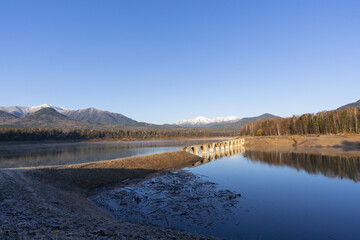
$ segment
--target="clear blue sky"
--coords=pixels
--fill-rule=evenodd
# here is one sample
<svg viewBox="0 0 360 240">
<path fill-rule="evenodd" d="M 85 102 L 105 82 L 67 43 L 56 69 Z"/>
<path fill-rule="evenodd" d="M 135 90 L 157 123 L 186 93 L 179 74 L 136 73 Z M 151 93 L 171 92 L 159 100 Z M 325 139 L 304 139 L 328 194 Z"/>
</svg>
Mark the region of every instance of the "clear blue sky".
<svg viewBox="0 0 360 240">
<path fill-rule="evenodd" d="M 91 107 L 121 113 L 137 120 L 155 123 L 169 123 L 198 116 L 212 117 L 233 115 L 242 117 L 259 115 L 266 112 L 283 116 L 333 109 L 347 103 L 360 99 L 360 1 L 343 0 L 259 1 L 163 0 L 95 1 L 87 0 L 31 1 L 1 0 L 0 5 L 0 106 L 16 105 L 29 106 L 46 103 L 76 109 Z"/>
</svg>

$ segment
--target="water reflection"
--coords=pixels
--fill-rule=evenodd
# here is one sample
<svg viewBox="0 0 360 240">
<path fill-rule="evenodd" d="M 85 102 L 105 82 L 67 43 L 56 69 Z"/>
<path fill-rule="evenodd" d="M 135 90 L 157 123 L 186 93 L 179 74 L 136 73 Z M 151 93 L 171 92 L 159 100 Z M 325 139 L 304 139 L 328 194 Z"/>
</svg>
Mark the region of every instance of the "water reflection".
<svg viewBox="0 0 360 240">
<path fill-rule="evenodd" d="M 292 168 L 296 168 L 298 170 L 304 170 L 310 174 L 320 174 L 327 177 L 333 178 L 337 177 L 342 179 L 343 178 L 347 178 L 357 182 L 360 180 L 360 157 L 354 157 L 329 156 L 318 154 L 306 153 L 284 152 L 267 152 L 255 151 L 247 150 L 244 156 L 252 161 L 255 161 L 270 164 L 268 165 L 284 166 L 288 166 Z"/>
<path fill-rule="evenodd" d="M 294 152 L 272 151 L 267 151 L 245 150 L 245 148 L 241 146 L 242 147 L 226 148 L 217 148 L 213 153 L 208 150 L 203 152 L 200 149 L 199 154 L 203 160 L 195 165 L 196 166 L 222 158 L 242 154 L 249 160 L 256 162 L 266 163 L 270 165 L 283 166 L 288 166 L 292 168 L 296 168 L 298 170 L 304 170 L 310 174 L 319 174 L 331 178 L 335 178 L 337 177 L 341 179 L 345 178 L 350 179 L 357 183 L 360 179 L 360 157 L 331 156 L 314 153 L 300 153 Z"/>
<path fill-rule="evenodd" d="M 48 165 L 58 165 L 74 163 L 80 163 L 94 161 L 106 160 L 124 157 L 144 155 L 164 152 L 181 150 L 183 146 L 207 142 L 210 140 L 169 140 L 165 141 L 148 141 L 126 142 L 88 142 L 66 143 L 4 143 L 0 144 L 0 168 L 21 167 Z"/>
<path fill-rule="evenodd" d="M 358 203 L 360 199 L 359 182 L 359 158 L 324 156 L 317 154 L 284 152 L 256 151 L 247 148 L 245 153 L 229 157 L 225 156 L 218 160 L 192 168 L 187 171 L 200 176 L 207 176 L 221 188 L 240 193 L 243 197 L 235 207 L 230 218 L 219 222 L 215 220 L 212 229 L 204 229 L 196 225 L 189 227 L 186 231 L 230 239 L 351 239 L 360 239 L 358 230 L 360 208 Z M 318 174 L 318 177 L 314 177 L 309 174 Z M 343 179 L 352 179 L 352 181 Z"/>
<path fill-rule="evenodd" d="M 172 227 L 190 232 L 230 239 L 352 239 L 356 240 L 360 238 L 357 230 L 358 224 L 360 194 L 358 182 L 360 162 L 359 158 L 328 156 L 317 154 L 285 152 L 272 152 L 247 150 L 239 148 L 219 149 L 214 152 L 198 152 L 203 159 L 181 173 L 168 173 L 168 175 L 113 191 L 97 197 L 94 201 L 101 207 L 120 219 L 137 223 L 158 225 Z M 235 199 L 233 193 L 238 193 L 244 197 Z M 326 177 L 312 177 L 308 174 L 319 174 Z M 348 178 L 354 181 L 344 181 L 340 178 Z M 336 178 L 331 181 L 327 177 Z M 298 172 L 293 169 L 305 170 Z M 204 176 L 209 180 L 203 181 Z M 286 168 L 281 166 L 290 166 Z"/>
<path fill-rule="evenodd" d="M 227 157 L 240 154 L 245 153 L 245 148 L 241 146 L 237 147 L 225 148 L 221 148 L 223 149 L 218 148 L 213 152 L 212 152 L 208 150 L 203 152 L 201 150 L 198 155 L 202 157 L 204 162 L 208 161 L 216 160 L 225 157 Z"/>
</svg>

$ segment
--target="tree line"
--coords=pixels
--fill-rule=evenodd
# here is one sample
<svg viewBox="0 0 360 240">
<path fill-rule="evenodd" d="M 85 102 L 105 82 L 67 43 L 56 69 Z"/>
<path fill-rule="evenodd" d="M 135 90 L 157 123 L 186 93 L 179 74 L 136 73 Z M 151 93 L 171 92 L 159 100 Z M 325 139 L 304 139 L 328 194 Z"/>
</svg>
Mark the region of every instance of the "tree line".
<svg viewBox="0 0 360 240">
<path fill-rule="evenodd" d="M 161 139 L 184 138 L 194 138 L 217 137 L 232 137 L 237 135 L 239 131 L 229 130 L 197 129 L 165 129 L 167 130 L 151 129 L 142 130 L 136 129 L 99 130 L 90 129 L 86 130 L 44 129 L 2 128 L 0 131 L 0 141 L 20 141 L 43 140 L 72 140 L 76 141 L 97 140 L 140 140 Z"/>
<path fill-rule="evenodd" d="M 326 111 L 315 114 L 304 114 L 300 116 L 294 116 L 289 118 L 285 118 L 265 120 L 250 123 L 243 126 L 240 131 L 240 135 L 260 136 L 281 135 L 295 135 L 318 134 L 330 134 L 353 133 L 360 133 L 360 109 L 349 107 L 342 110 Z"/>
</svg>

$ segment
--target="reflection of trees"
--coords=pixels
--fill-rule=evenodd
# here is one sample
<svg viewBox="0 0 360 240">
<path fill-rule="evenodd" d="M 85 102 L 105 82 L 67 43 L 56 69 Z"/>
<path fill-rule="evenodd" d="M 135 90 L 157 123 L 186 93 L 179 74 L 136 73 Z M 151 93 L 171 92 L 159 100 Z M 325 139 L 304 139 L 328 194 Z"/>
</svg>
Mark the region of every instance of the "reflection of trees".
<svg viewBox="0 0 360 240">
<path fill-rule="evenodd" d="M 49 144 L 41 143 L 37 144 L 33 143 L 29 144 L 0 144 L 0 167 L 34 166 L 45 165 L 51 165 L 75 163 L 93 161 L 106 160 L 143 154 L 147 154 L 152 153 L 151 147 L 155 151 L 160 148 L 174 148 L 179 147 L 179 151 L 182 146 L 207 142 L 209 140 L 171 140 L 167 141 L 150 141 L 128 142 L 97 142 L 91 143 L 87 142 L 79 143 L 69 143 Z"/>
<path fill-rule="evenodd" d="M 252 151 L 250 150 L 246 152 L 245 156 L 249 159 L 253 161 L 258 161 L 272 165 L 283 166 L 287 166 L 301 170 L 301 169 L 311 174 L 321 174 L 327 177 L 332 177 L 347 178 L 351 179 L 355 182 L 358 182 L 360 179 L 360 157 L 349 157 L 331 156 L 327 156 L 319 154 L 298 153 L 290 152 L 266 152 Z"/>
</svg>

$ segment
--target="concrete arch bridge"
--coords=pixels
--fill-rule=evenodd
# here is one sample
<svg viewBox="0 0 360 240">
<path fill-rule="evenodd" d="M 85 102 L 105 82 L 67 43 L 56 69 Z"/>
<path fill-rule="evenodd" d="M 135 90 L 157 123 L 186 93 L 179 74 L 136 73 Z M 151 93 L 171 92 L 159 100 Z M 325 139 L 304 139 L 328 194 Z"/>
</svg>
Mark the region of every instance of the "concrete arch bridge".
<svg viewBox="0 0 360 240">
<path fill-rule="evenodd" d="M 195 145 L 187 146 L 183 148 L 183 152 L 184 151 L 197 155 L 201 156 L 205 159 L 214 159 L 225 156 L 233 155 L 239 153 L 244 152 L 245 150 L 243 146 L 245 143 L 245 139 L 243 138 L 237 138 L 233 139 L 224 141 L 207 143 Z"/>
</svg>

